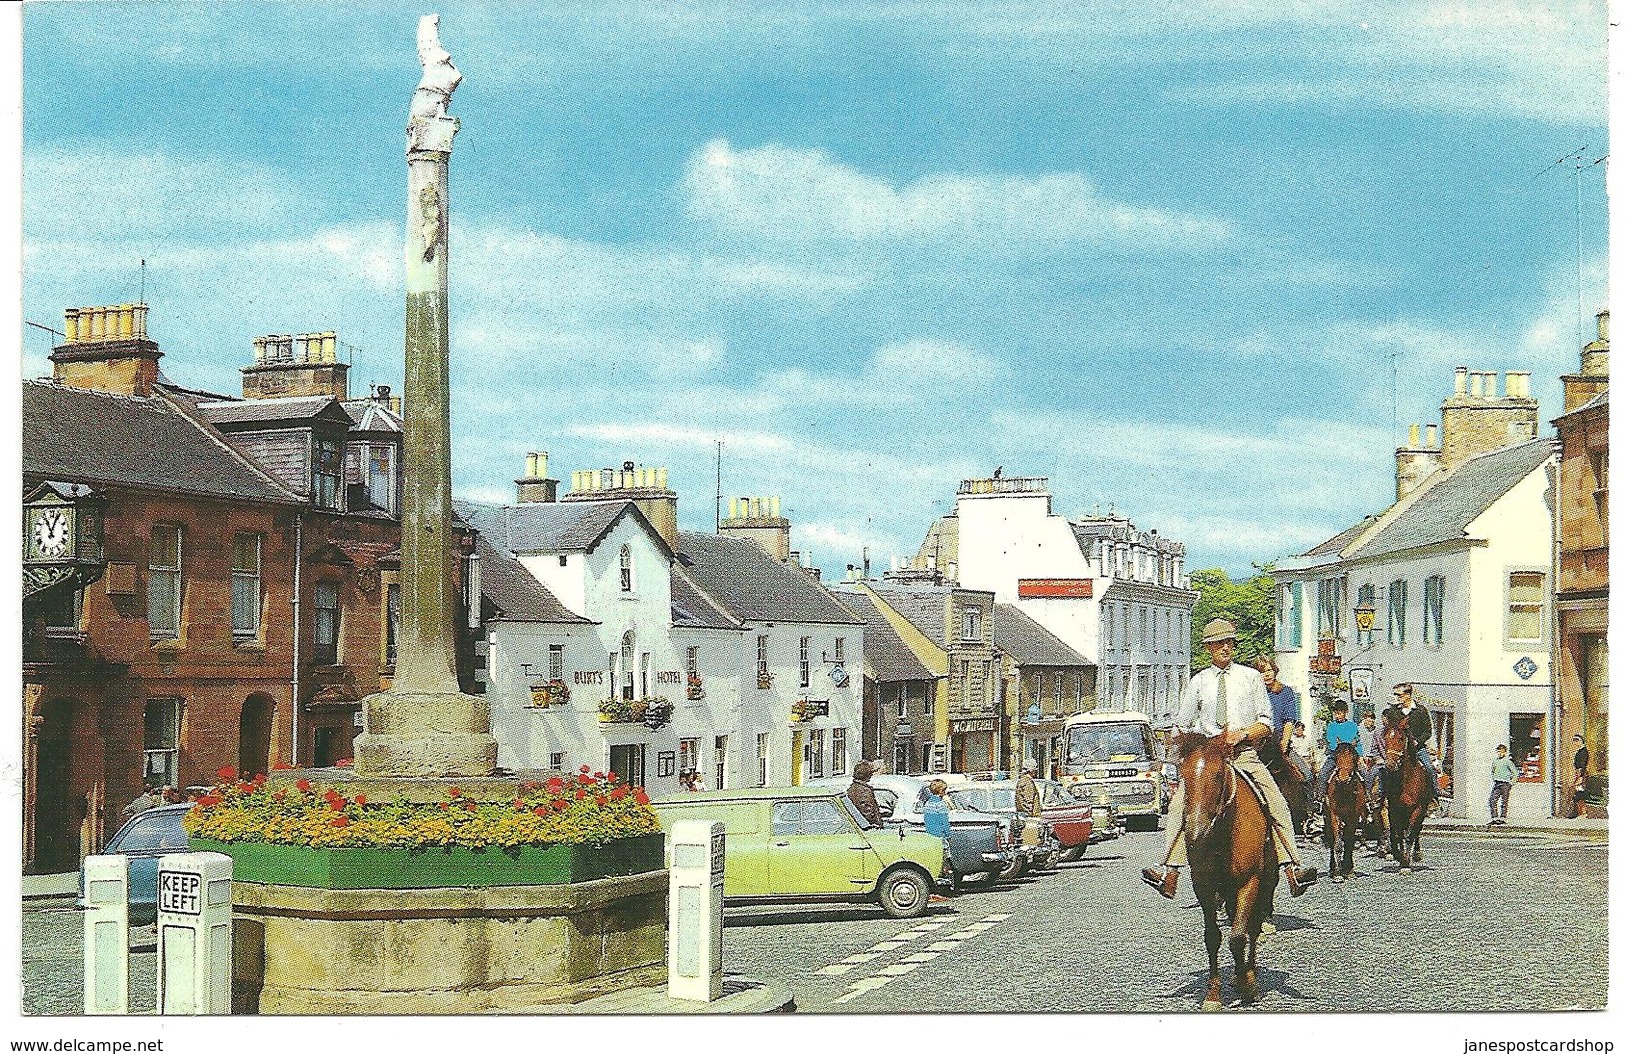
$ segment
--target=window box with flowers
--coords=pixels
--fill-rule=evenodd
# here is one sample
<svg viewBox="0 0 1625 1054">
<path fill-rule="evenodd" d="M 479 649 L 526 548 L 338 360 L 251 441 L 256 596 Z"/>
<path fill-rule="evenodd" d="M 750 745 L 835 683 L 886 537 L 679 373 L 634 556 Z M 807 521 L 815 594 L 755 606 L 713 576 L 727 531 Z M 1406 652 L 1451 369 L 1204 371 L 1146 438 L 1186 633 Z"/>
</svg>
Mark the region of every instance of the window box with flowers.
<svg viewBox="0 0 1625 1054">
<path fill-rule="evenodd" d="M 673 703 L 662 697 L 653 696 L 643 699 L 628 700 L 612 697 L 601 701 L 599 705 L 599 718 L 602 723 L 641 723 L 652 730 L 662 727 L 670 721 L 674 711 Z"/>
<path fill-rule="evenodd" d="M 570 692 L 564 681 L 556 679 L 540 685 L 531 686 L 531 706 L 539 708 L 567 705 L 570 699 Z"/>
<path fill-rule="evenodd" d="M 658 871 L 662 866 L 664 836 L 643 790 L 622 784 L 616 774 L 584 770 L 578 774 L 521 784 L 512 800 L 473 800 L 452 786 L 445 801 L 373 803 L 362 793 L 346 796 L 337 788 L 317 788 L 306 778 L 285 786 L 267 787 L 264 775 L 246 782 L 227 779 L 198 799 L 184 820 L 193 850 L 221 852 L 233 858 L 236 881 L 331 889 L 402 889 L 565 884 Z"/>
<path fill-rule="evenodd" d="M 691 673 L 687 676 L 686 693 L 688 700 L 702 700 L 705 696 L 703 681 L 699 675 Z"/>
</svg>

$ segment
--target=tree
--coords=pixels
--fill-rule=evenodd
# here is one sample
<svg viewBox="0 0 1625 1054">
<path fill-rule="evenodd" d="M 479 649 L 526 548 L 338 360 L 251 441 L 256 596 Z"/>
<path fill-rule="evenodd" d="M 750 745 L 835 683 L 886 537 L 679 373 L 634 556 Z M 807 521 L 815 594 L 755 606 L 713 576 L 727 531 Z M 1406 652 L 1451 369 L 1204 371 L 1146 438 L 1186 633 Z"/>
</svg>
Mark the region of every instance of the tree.
<svg viewBox="0 0 1625 1054">
<path fill-rule="evenodd" d="M 1201 592 L 1192 615 L 1192 671 L 1196 672 L 1211 664 L 1202 642 L 1203 628 L 1213 618 L 1224 618 L 1237 626 L 1237 661 L 1248 663 L 1259 655 L 1274 654 L 1275 590 L 1272 565 L 1255 565 L 1256 575 L 1239 582 L 1233 582 L 1225 571 L 1217 568 L 1195 571 L 1190 575 L 1191 587 Z"/>
</svg>

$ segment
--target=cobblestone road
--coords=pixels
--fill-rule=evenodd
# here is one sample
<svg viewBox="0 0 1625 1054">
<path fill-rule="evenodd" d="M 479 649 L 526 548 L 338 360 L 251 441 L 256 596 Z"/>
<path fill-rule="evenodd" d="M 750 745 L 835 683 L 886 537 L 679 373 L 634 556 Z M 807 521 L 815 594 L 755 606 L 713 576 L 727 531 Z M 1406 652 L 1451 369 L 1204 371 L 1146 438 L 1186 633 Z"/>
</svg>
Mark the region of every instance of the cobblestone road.
<svg viewBox="0 0 1625 1054">
<path fill-rule="evenodd" d="M 1159 853 L 1161 835 L 1140 832 L 1094 848 L 1084 860 L 1055 873 L 990 892 L 951 898 L 915 922 L 893 921 L 874 909 L 840 907 L 730 912 L 723 937 L 726 968 L 790 986 L 802 1012 L 1196 1011 L 1206 982 L 1200 913 L 1186 888 L 1177 901 L 1164 901 L 1139 883 L 1137 871 Z M 1551 835 L 1439 836 L 1427 841 L 1428 863 L 1406 877 L 1385 862 L 1361 855 L 1356 879 L 1339 887 L 1323 881 L 1301 899 L 1282 899 L 1277 933 L 1259 950 L 1263 1011 L 1449 1011 L 1589 1009 L 1605 1006 L 1607 969 L 1607 848 Z M 82 1005 L 81 914 L 68 903 L 30 903 L 22 916 L 24 1013 L 78 1013 Z M 151 1011 L 154 979 L 153 929 L 133 932 L 132 1010 Z"/>
</svg>

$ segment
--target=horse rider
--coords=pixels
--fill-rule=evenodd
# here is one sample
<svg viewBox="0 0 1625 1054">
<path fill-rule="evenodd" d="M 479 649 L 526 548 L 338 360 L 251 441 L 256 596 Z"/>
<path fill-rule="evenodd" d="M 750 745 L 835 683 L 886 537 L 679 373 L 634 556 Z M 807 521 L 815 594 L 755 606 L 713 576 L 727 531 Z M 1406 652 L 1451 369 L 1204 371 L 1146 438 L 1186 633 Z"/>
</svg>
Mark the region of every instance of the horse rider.
<svg viewBox="0 0 1625 1054">
<path fill-rule="evenodd" d="M 1432 777 L 1435 796 L 1441 796 L 1442 792 L 1439 781 L 1440 771 L 1429 745 L 1432 735 L 1432 727 L 1430 715 L 1427 709 L 1415 703 L 1413 697 L 1413 686 L 1409 683 L 1401 683 L 1394 686 L 1393 691 L 1394 704 L 1384 711 L 1384 725 L 1397 721 L 1402 724 L 1415 756 L 1426 768 Z"/>
<path fill-rule="evenodd" d="M 1236 625 L 1224 619 L 1213 619 L 1204 628 L 1202 641 L 1213 664 L 1192 677 L 1183 692 L 1177 727 L 1211 736 L 1223 735 L 1228 744 L 1238 749 L 1232 762 L 1236 770 L 1248 776 L 1261 793 L 1291 894 L 1294 898 L 1318 878 L 1315 868 L 1303 866 L 1296 855 L 1289 810 L 1282 793 L 1256 752 L 1256 743 L 1273 734 L 1271 707 L 1262 677 L 1253 668 L 1233 663 L 1236 641 Z M 1143 879 L 1170 900 L 1176 896 L 1179 868 L 1188 862 L 1184 840 L 1184 790 L 1183 781 L 1173 796 L 1167 819 L 1168 843 L 1163 868 L 1147 867 L 1142 872 Z"/>
<path fill-rule="evenodd" d="M 1359 776 L 1359 760 L 1363 755 L 1359 726 L 1348 718 L 1348 702 L 1338 700 L 1332 705 L 1332 721 L 1326 725 L 1326 754 L 1317 776 L 1315 795 L 1317 801 L 1324 798 L 1329 777 L 1334 767 L 1336 750 L 1343 743 L 1351 744 L 1357 756 L 1355 774 Z"/>
</svg>

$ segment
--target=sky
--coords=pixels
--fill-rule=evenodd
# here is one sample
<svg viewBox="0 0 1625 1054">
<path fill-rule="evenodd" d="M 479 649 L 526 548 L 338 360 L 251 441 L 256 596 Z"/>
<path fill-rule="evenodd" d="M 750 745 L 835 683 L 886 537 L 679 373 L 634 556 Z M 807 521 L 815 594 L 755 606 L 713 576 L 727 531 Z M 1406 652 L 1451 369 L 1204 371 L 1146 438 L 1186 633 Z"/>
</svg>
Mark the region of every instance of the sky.
<svg viewBox="0 0 1625 1054">
<path fill-rule="evenodd" d="M 717 439 L 726 496 L 780 495 L 797 547 L 834 579 L 850 564 L 910 556 L 967 476 L 1047 476 L 1058 514 L 1113 509 L 1188 546 L 1187 567 L 1232 571 L 1302 551 L 1392 500 L 1394 446 L 1408 423 L 1435 421 L 1455 368 L 1531 370 L 1546 422 L 1608 295 L 1606 194 L 1606 11 L 1601 3 L 1142 0 L 1093 4 L 440 4 L 442 42 L 461 71 L 450 192 L 454 492 L 461 498 L 510 501 L 528 450 L 549 450 L 554 476 L 629 461 L 668 468 L 685 529 L 713 527 Z M 334 329 L 352 354 L 351 393 L 403 377 L 404 114 L 418 76 L 415 5 L 34 3 L 23 17 L 23 318 L 60 329 L 64 308 L 147 299 L 166 374 L 180 384 L 236 394 L 256 335 Z M 50 335 L 21 327 L 23 375 L 49 375 Z M 1584 148 L 1579 173 L 1554 161 Z"/>
</svg>

